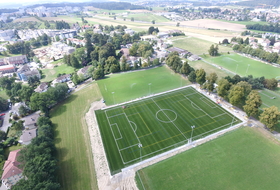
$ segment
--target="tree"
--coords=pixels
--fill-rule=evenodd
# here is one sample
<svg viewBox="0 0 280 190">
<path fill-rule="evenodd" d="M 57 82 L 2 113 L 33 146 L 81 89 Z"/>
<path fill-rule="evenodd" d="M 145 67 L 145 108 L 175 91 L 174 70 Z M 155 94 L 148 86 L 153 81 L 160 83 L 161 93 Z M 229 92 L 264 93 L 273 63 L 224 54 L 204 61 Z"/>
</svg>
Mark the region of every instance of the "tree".
<svg viewBox="0 0 280 190">
<path fill-rule="evenodd" d="M 70 60 L 71 66 L 75 68 L 79 68 L 80 65 L 76 57 L 77 56 L 72 55 Z"/>
<path fill-rule="evenodd" d="M 252 89 L 252 87 L 248 82 L 244 81 L 241 81 L 239 82 L 235 85 L 242 87 L 244 90 L 244 98 L 246 98 L 250 93 Z"/>
<path fill-rule="evenodd" d="M 205 83 L 206 79 L 206 71 L 205 73 L 204 69 L 197 69 L 196 72 L 196 82 L 201 85 L 203 85 Z"/>
<path fill-rule="evenodd" d="M 166 64 L 174 71 L 176 72 L 180 72 L 181 66 L 182 68 L 182 63 L 181 59 L 178 54 L 177 52 L 173 52 L 169 54 L 166 60 Z"/>
<path fill-rule="evenodd" d="M 0 98 L 0 112 L 6 111 L 8 109 L 9 105 L 8 101 L 5 99 L 1 97 Z"/>
<path fill-rule="evenodd" d="M 218 45 L 216 45 L 216 47 L 214 47 L 213 43 L 210 47 L 209 51 L 208 49 L 209 55 L 213 56 L 217 56 L 218 54 Z"/>
<path fill-rule="evenodd" d="M 134 17 L 131 17 L 131 21 L 134 22 Z"/>
<path fill-rule="evenodd" d="M 179 21 L 176 25 L 178 28 L 180 25 Z"/>
<path fill-rule="evenodd" d="M 0 130 L 0 141 L 3 142 L 1 141 L 5 140 L 6 137 L 6 133 L 4 131 Z"/>
<path fill-rule="evenodd" d="M 188 76 L 189 81 L 193 83 L 196 82 L 196 72 L 195 71 L 191 71 L 189 75 Z"/>
<path fill-rule="evenodd" d="M 155 24 L 155 20 L 152 20 L 152 24 Z"/>
<path fill-rule="evenodd" d="M 234 85 L 230 90 L 228 97 L 229 97 L 229 101 L 232 105 L 237 106 L 243 106 L 244 96 L 244 89 L 240 86 Z"/>
<path fill-rule="evenodd" d="M 249 95 L 247 97 L 246 104 L 243 106 L 244 110 L 249 117 L 252 116 L 258 116 L 259 112 L 259 108 L 262 104 L 262 101 L 260 96 L 258 92 L 254 90 L 252 91 L 251 91 Z"/>
<path fill-rule="evenodd" d="M 17 122 L 16 121 L 14 122 L 13 123 L 11 127 L 15 129 L 17 131 L 19 131 L 23 129 L 24 127 L 23 123 L 25 122 L 21 120 Z"/>
<path fill-rule="evenodd" d="M 271 129 L 274 126 L 279 122 L 280 118 L 280 112 L 279 112 L 277 107 L 276 106 L 272 106 L 268 108 L 264 108 L 263 110 L 265 111 L 260 115 L 260 121 L 264 124 L 269 128 Z"/>
<path fill-rule="evenodd" d="M 189 74 L 192 70 L 191 66 L 189 65 L 187 61 L 186 60 L 183 64 L 183 67 L 182 65 L 180 73 L 182 74 L 189 75 Z"/>
<path fill-rule="evenodd" d="M 224 39 L 222 42 L 222 44 L 229 44 L 228 39 Z"/>
<path fill-rule="evenodd" d="M 19 113 L 22 117 L 23 116 L 27 115 L 29 110 L 28 109 L 28 108 L 22 105 L 19 107 Z"/>
<path fill-rule="evenodd" d="M 210 73 L 210 75 L 206 77 L 206 82 L 204 86 L 204 88 L 206 88 L 209 92 L 213 92 L 214 88 L 214 84 L 216 81 L 218 77 L 216 73 Z"/>
<path fill-rule="evenodd" d="M 94 70 L 93 73 L 93 78 L 96 80 L 100 79 L 104 77 L 104 72 L 102 68 L 98 68 Z"/>
<path fill-rule="evenodd" d="M 264 86 L 269 89 L 271 90 L 275 90 L 278 84 L 278 81 L 274 78 L 270 79 L 265 79 L 264 82 Z"/>
</svg>

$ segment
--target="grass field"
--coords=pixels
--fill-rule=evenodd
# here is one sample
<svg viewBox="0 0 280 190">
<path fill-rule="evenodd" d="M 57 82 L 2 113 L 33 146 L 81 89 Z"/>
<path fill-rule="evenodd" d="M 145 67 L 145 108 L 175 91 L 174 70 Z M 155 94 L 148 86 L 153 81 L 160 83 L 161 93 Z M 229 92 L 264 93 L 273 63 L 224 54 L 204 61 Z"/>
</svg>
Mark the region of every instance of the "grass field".
<svg viewBox="0 0 280 190">
<path fill-rule="evenodd" d="M 233 53 L 231 54 L 226 54 L 219 56 L 215 57 L 211 57 L 205 58 L 208 62 L 211 62 L 221 66 L 229 70 L 242 76 L 252 75 L 255 77 L 259 77 L 263 76 L 266 78 L 274 78 L 278 76 L 280 76 L 280 68 L 271 66 L 271 65 L 260 62 L 240 55 Z"/>
<path fill-rule="evenodd" d="M 119 74 L 109 75 L 108 78 L 103 79 L 98 81 L 98 84 L 101 91 L 103 97 L 106 101 L 106 105 L 110 105 L 123 102 L 128 101 L 151 94 L 157 93 L 169 90 L 190 84 L 188 80 L 181 77 L 181 75 L 175 73 L 169 69 L 164 66 L 156 68 L 134 72 L 130 72 Z"/>
<path fill-rule="evenodd" d="M 240 120 L 232 115 L 217 104 L 209 99 L 205 96 L 197 91 L 192 87 L 189 87 L 173 91 L 133 102 L 125 104 L 126 108 L 120 106 L 116 106 L 102 110 L 97 110 L 96 115 L 109 165 L 112 174 L 119 172 L 122 168 L 141 161 L 150 157 L 152 157 L 171 149 L 181 146 L 189 142 L 193 139 L 199 139 L 225 128 L 232 126 L 241 122 Z M 196 126 L 193 130 L 191 126 Z"/>
<path fill-rule="evenodd" d="M 60 66 L 55 67 L 52 69 L 44 69 L 42 70 L 43 74 L 44 77 L 40 80 L 43 82 L 48 82 L 53 80 L 58 77 L 57 76 L 58 74 L 62 74 L 64 73 L 69 74 L 74 72 L 74 68 L 65 64 L 61 64 Z"/>
<path fill-rule="evenodd" d="M 193 67 L 195 69 L 199 69 L 203 68 L 207 73 L 205 74 L 209 75 L 211 73 L 215 72 L 218 76 L 218 80 L 224 77 L 229 76 L 234 76 L 233 74 L 225 70 L 222 70 L 214 66 L 204 62 L 205 61 L 199 60 L 197 61 L 188 61 L 189 65 Z"/>
<path fill-rule="evenodd" d="M 57 176 L 63 190 L 92 189 L 98 189 L 96 179 L 94 166 L 90 144 L 89 136 L 86 123 L 84 119 L 84 115 L 88 110 L 92 102 L 101 99 L 101 96 L 97 84 L 94 83 L 89 86 L 73 94 L 69 97 L 66 100 L 51 111 L 51 119 L 54 124 L 55 138 L 55 145 L 57 149 L 58 171 Z"/>
<path fill-rule="evenodd" d="M 193 53 L 194 54 L 200 55 L 206 53 L 204 54 L 208 54 L 208 51 L 211 45 L 213 44 L 215 44 L 208 41 L 192 37 L 184 37 L 186 38 L 178 37 L 173 37 L 175 38 L 170 38 L 171 41 L 173 41 L 173 46 L 181 48 L 189 51 Z M 225 52 L 232 51 L 231 48 L 223 46 L 219 46 L 219 51 L 221 52 Z"/>
<path fill-rule="evenodd" d="M 132 17 L 136 20 L 140 21 L 151 22 L 153 20 L 155 20 L 155 22 L 167 22 L 170 20 L 162 16 L 155 15 L 151 13 L 137 13 L 135 14 L 129 14 L 126 18 L 130 20 Z"/>
<path fill-rule="evenodd" d="M 0 88 L 0 97 L 5 98 L 3 99 L 8 99 L 9 97 L 4 90 Z"/>
<path fill-rule="evenodd" d="M 276 92 L 278 91 L 273 91 L 266 89 L 259 91 L 259 95 L 260 95 L 263 102 L 262 106 L 260 107 L 263 108 L 267 108 L 273 106 L 279 107 L 278 108 L 280 112 L 280 94 Z"/>
<path fill-rule="evenodd" d="M 172 189 L 181 190 L 189 189 L 204 190 L 210 190 L 225 189 L 229 190 L 244 189 L 250 189 L 261 190 L 266 189 L 275 190 L 279 189 L 279 179 L 278 175 L 280 171 L 280 164 L 279 160 L 280 154 L 280 149 L 279 142 L 269 135 L 255 128 L 244 127 L 202 145 L 143 169 L 139 171 L 136 177 L 137 183 L 140 190 L 168 190 Z M 138 176 L 141 176 L 141 183 Z"/>
</svg>

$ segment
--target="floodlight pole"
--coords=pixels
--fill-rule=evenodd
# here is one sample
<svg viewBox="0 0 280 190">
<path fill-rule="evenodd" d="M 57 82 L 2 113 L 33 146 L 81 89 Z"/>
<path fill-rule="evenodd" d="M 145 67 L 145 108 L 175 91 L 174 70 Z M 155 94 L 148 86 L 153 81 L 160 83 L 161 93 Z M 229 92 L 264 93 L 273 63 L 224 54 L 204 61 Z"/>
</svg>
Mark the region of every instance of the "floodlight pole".
<svg viewBox="0 0 280 190">
<path fill-rule="evenodd" d="M 115 104 L 115 100 L 114 95 L 115 92 L 112 92 L 114 104 Z"/>
<path fill-rule="evenodd" d="M 191 142 L 192 144 L 192 139 L 193 131 L 195 127 L 194 125 L 190 127 L 192 128 L 191 138 Z"/>
<path fill-rule="evenodd" d="M 149 85 L 149 96 L 151 93 L 151 85 L 152 83 L 147 84 Z"/>
<path fill-rule="evenodd" d="M 249 63 L 246 71 L 246 75 L 247 74 L 250 64 Z"/>
</svg>

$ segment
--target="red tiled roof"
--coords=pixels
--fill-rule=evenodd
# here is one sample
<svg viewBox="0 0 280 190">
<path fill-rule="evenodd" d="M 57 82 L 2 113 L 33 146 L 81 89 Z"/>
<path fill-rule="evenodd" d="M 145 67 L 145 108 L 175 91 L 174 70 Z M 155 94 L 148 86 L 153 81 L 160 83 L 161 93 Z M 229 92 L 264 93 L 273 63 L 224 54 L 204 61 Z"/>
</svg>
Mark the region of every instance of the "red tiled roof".
<svg viewBox="0 0 280 190">
<path fill-rule="evenodd" d="M 16 161 L 16 159 L 19 154 L 20 149 L 13 151 L 10 152 L 8 159 L 5 163 L 3 169 L 4 170 L 1 178 L 2 180 L 21 173 L 24 172 L 19 168 L 17 167 L 20 163 Z"/>
</svg>

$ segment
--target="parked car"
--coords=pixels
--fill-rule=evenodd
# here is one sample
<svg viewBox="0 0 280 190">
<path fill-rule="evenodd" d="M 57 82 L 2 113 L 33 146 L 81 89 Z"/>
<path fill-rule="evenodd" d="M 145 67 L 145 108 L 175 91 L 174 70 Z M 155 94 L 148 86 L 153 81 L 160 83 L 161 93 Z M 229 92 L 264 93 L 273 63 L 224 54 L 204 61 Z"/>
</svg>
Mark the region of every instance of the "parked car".
<svg viewBox="0 0 280 190">
<path fill-rule="evenodd" d="M 5 113 L 1 113 L 3 114 L 0 114 L 0 117 L 5 115 Z"/>
</svg>

